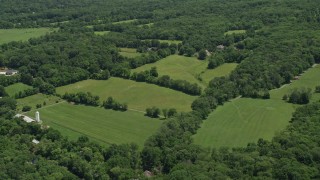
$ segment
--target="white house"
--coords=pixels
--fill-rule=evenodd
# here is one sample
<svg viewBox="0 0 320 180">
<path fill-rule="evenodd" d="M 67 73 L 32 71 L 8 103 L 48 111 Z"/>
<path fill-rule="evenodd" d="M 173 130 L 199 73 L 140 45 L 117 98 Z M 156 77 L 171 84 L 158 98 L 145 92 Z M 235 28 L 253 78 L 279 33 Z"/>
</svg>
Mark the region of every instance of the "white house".
<svg viewBox="0 0 320 180">
<path fill-rule="evenodd" d="M 10 69 L 6 69 L 4 70 L 0 70 L 0 75 L 4 75 L 9 76 L 17 74 L 19 72 L 16 70 Z"/>
</svg>

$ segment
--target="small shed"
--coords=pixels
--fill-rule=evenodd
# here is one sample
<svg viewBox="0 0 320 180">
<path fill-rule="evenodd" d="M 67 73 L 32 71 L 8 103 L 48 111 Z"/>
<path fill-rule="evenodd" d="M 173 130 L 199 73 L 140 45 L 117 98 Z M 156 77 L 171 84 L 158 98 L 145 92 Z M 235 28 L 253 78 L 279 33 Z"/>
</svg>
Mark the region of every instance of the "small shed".
<svg viewBox="0 0 320 180">
<path fill-rule="evenodd" d="M 225 48 L 225 46 L 223 45 L 218 45 L 216 48 L 219 50 L 224 50 Z"/>
</svg>

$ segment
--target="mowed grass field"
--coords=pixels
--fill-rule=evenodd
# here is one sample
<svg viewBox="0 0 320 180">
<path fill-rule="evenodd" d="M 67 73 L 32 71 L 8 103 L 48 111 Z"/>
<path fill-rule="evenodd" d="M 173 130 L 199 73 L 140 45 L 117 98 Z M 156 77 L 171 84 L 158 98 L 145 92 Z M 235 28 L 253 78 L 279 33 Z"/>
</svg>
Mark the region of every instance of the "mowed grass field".
<svg viewBox="0 0 320 180">
<path fill-rule="evenodd" d="M 108 80 L 103 81 L 95 80 L 87 80 L 76 83 L 70 85 L 64 86 L 57 88 L 57 93 L 62 94 L 62 95 L 66 92 L 91 92 L 92 94 L 100 96 L 101 101 L 105 100 L 110 96 L 111 96 L 121 103 L 127 103 L 129 109 L 134 109 L 140 111 L 145 111 L 145 108 L 155 106 L 161 108 L 175 108 L 179 111 L 184 111 L 186 112 L 191 110 L 191 103 L 198 97 L 188 95 L 168 88 L 160 87 L 156 85 L 139 82 L 117 78 L 112 77 Z"/>
<path fill-rule="evenodd" d="M 228 75 L 231 71 L 235 69 L 237 65 L 236 63 L 227 63 L 220 66 L 214 69 L 207 69 L 208 61 L 204 60 L 205 61 L 199 60 L 195 57 L 188 57 L 176 55 L 171 55 L 161 60 L 151 64 L 147 64 L 131 71 L 135 72 L 139 72 L 152 69 L 150 67 L 157 67 L 158 72 L 160 76 L 163 75 L 169 75 L 172 79 L 181 80 L 185 80 L 192 83 L 196 83 L 205 88 L 208 82 L 214 78 Z M 203 81 L 198 80 L 200 76 Z"/>
<path fill-rule="evenodd" d="M 160 76 L 165 75 L 169 75 L 172 79 L 181 80 L 185 80 L 191 83 L 197 83 L 202 86 L 202 83 L 197 79 L 197 75 L 201 73 L 201 71 L 205 70 L 207 66 L 208 62 L 206 61 L 201 61 L 194 57 L 188 57 L 176 55 L 172 55 L 165 58 L 154 63 L 148 64 L 132 70 L 132 72 L 139 72 L 152 69 L 150 68 L 153 67 L 157 67 L 157 70 Z"/>
<path fill-rule="evenodd" d="M 0 29 L 0 44 L 9 43 L 7 42 L 16 41 L 26 41 L 31 38 L 36 37 L 38 37 L 54 31 L 56 29 L 48 28 L 26 28 L 24 29 Z"/>
<path fill-rule="evenodd" d="M 267 100 L 243 98 L 233 100 L 224 104 L 224 105 L 217 108 L 214 112 L 210 114 L 207 120 L 206 119 L 194 137 L 195 143 L 204 146 L 204 147 L 217 148 L 224 146 L 230 147 L 245 146 L 251 142 L 256 142 L 260 138 L 270 140 L 278 132 L 284 129 L 288 124 L 296 107 L 300 105 L 293 105 L 282 100 L 283 95 L 291 91 L 292 88 L 309 87 L 313 90 L 315 86 L 319 84 L 320 70 L 319 64 L 318 66 L 311 68 L 302 75 L 299 80 L 295 80 L 291 84 L 286 85 L 281 88 L 270 91 L 271 98 Z M 320 95 L 315 93 L 312 100 L 319 100 Z"/>
<path fill-rule="evenodd" d="M 238 64 L 236 63 L 226 63 L 219 66 L 214 69 L 206 69 L 201 75 L 202 81 L 206 84 L 207 84 L 213 79 L 217 77 L 227 76 L 236 68 Z"/>
<path fill-rule="evenodd" d="M 137 49 L 133 48 L 120 48 L 120 50 L 119 54 L 125 57 L 132 58 L 139 56 L 141 56 L 141 53 L 139 53 L 138 54 Z"/>
<path fill-rule="evenodd" d="M 204 121 L 201 128 L 198 131 L 194 138 L 195 143 L 204 146 L 204 147 L 217 148 L 225 146 L 230 147 L 241 147 L 246 145 L 251 142 L 257 142 L 258 138 L 262 138 L 270 140 L 276 132 L 280 132 L 282 130 L 288 125 L 291 115 L 294 110 L 294 105 L 286 103 L 281 100 L 264 100 L 258 99 L 240 98 L 224 104 L 224 105 L 217 108 L 213 113 L 209 115 L 208 119 Z"/>
<path fill-rule="evenodd" d="M 66 102 L 63 102 L 58 104 L 38 109 L 40 113 L 40 117 L 44 124 L 60 131 L 64 136 L 68 136 L 69 138 L 74 140 L 83 135 L 87 136 L 92 140 L 105 145 L 129 143 L 135 143 L 142 147 L 145 140 L 157 131 L 163 121 L 146 117 L 141 113 L 132 111 L 120 112 L 111 110 L 107 110 L 103 108 L 80 105 L 73 105 Z M 27 113 L 27 116 L 34 117 L 36 109 Z"/>
<path fill-rule="evenodd" d="M 15 97 L 13 96 L 21 91 L 27 90 L 28 89 L 32 89 L 32 87 L 28 85 L 21 83 L 15 83 L 15 84 L 5 87 L 5 91 L 7 92 L 10 97 Z"/>
<path fill-rule="evenodd" d="M 37 104 L 41 104 L 43 107 L 50 106 L 55 105 L 53 104 L 61 103 L 63 100 L 60 98 L 56 96 L 42 94 L 40 93 L 38 94 L 27 97 L 19 99 L 17 99 L 17 107 L 18 111 L 21 111 L 22 107 L 27 105 L 32 107 L 32 109 L 35 109 Z"/>
</svg>

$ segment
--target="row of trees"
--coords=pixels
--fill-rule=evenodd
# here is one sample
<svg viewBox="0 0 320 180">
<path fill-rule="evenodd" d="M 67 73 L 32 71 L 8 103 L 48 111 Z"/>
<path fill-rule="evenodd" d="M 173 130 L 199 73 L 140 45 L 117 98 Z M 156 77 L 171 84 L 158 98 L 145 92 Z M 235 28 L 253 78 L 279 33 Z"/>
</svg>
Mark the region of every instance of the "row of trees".
<svg viewBox="0 0 320 180">
<path fill-rule="evenodd" d="M 17 99 L 27 97 L 33 95 L 34 95 L 40 92 L 39 89 L 40 88 L 31 88 L 33 89 L 28 89 L 21 91 L 20 91 L 13 96 Z"/>
<path fill-rule="evenodd" d="M 64 99 L 68 101 L 69 102 L 74 102 L 74 103 L 87 105 L 94 106 L 99 106 L 99 96 L 95 95 L 93 95 L 89 92 L 83 93 L 85 92 L 79 92 L 77 93 L 66 93 L 61 97 Z"/>
<path fill-rule="evenodd" d="M 106 101 L 103 102 L 103 107 L 106 109 L 112 109 L 118 111 L 126 111 L 128 110 L 128 106 L 127 103 L 120 103 L 115 100 L 113 99 L 115 98 L 109 97 L 108 97 Z"/>
</svg>

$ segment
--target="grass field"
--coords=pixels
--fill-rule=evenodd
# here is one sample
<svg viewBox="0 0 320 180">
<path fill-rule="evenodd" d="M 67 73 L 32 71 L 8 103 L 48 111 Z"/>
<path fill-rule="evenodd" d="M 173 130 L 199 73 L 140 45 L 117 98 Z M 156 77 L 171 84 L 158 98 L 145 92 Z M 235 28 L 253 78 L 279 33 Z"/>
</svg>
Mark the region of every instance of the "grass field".
<svg viewBox="0 0 320 180">
<path fill-rule="evenodd" d="M 171 55 L 161 60 L 151 64 L 147 64 L 131 71 L 136 72 L 140 72 L 146 70 L 150 70 L 152 66 L 153 67 L 157 67 L 158 72 L 160 76 L 165 75 L 169 75 L 172 79 L 181 80 L 185 80 L 192 83 L 197 83 L 202 86 L 204 85 L 197 79 L 198 74 L 199 74 L 206 69 L 208 62 L 206 61 L 201 61 L 194 57 L 188 57 L 175 55 Z"/>
<path fill-rule="evenodd" d="M 33 95 L 25 98 L 19 99 L 17 99 L 18 111 L 20 111 L 21 110 L 23 106 L 27 105 L 32 107 L 32 109 L 35 109 L 37 104 L 39 104 L 43 105 L 45 101 L 45 103 L 46 105 L 42 107 L 49 106 L 50 106 L 59 102 L 64 101 L 59 98 L 59 97 L 47 95 L 42 94 L 38 93 L 40 94 Z"/>
<path fill-rule="evenodd" d="M 213 79 L 216 77 L 220 77 L 229 75 L 231 71 L 232 71 L 236 68 L 238 64 L 236 63 L 226 63 L 222 65 L 221 65 L 214 69 L 206 69 L 201 75 L 201 77 L 204 83 L 207 84 Z"/>
<path fill-rule="evenodd" d="M 196 97 L 185 94 L 177 91 L 151 84 L 143 83 L 139 83 L 134 81 L 117 78 L 111 78 L 105 81 L 93 80 L 87 80 L 79 82 L 74 84 L 61 87 L 57 88 L 57 92 L 60 94 L 64 94 L 66 92 L 91 92 L 92 94 L 99 95 L 102 101 L 107 99 L 107 97 L 111 96 L 121 103 L 128 103 L 128 108 L 143 111 L 148 107 L 156 106 L 160 108 L 175 108 L 179 111 L 191 111 L 190 105 Z"/>
<path fill-rule="evenodd" d="M 110 33 L 110 31 L 95 31 L 94 34 L 97 35 L 106 35 Z"/>
<path fill-rule="evenodd" d="M 242 34 L 246 32 L 246 30 L 232 30 L 225 32 L 224 35 L 228 35 L 237 34 Z"/>
<path fill-rule="evenodd" d="M 38 37 L 46 34 L 47 33 L 54 31 L 56 29 L 46 28 L 28 28 L 24 29 L 0 29 L 0 44 L 7 43 L 13 41 L 25 41 L 29 39 L 34 37 Z"/>
<path fill-rule="evenodd" d="M 15 97 L 13 96 L 21 91 L 27 90 L 28 89 L 32 89 L 32 87 L 28 85 L 21 83 L 17 83 L 12 85 L 11 85 L 7 87 L 5 87 L 5 91 L 8 93 L 10 97 Z"/>
<path fill-rule="evenodd" d="M 233 100 L 218 108 L 214 111 L 202 125 L 202 126 L 194 137 L 195 143 L 207 147 L 218 147 L 227 146 L 231 147 L 240 146 L 245 146 L 250 142 L 257 142 L 258 138 L 263 138 L 269 140 L 274 136 L 276 132 L 279 132 L 287 126 L 295 109 L 299 105 L 293 105 L 282 100 L 282 96 L 288 92 L 293 88 L 302 87 L 309 87 L 313 89 L 316 85 L 320 84 L 319 80 L 320 74 L 320 65 L 310 69 L 301 76 L 299 80 L 293 81 L 290 85 L 286 85 L 281 88 L 270 91 L 271 99 L 265 100 L 242 98 Z M 313 96 L 312 101 L 319 100 L 320 96 L 319 94 Z"/>
<path fill-rule="evenodd" d="M 161 125 L 162 121 L 157 119 L 153 119 L 146 117 L 141 113 L 132 111 L 123 112 L 119 112 L 111 110 L 106 110 L 102 108 L 79 105 L 72 105 L 66 102 L 55 105 L 46 107 L 39 109 L 41 119 L 45 125 L 47 125 L 60 131 L 63 135 L 67 136 L 71 139 L 77 139 L 79 136 L 84 135 L 88 136 L 92 140 L 106 145 L 113 144 L 131 143 L 133 142 L 138 144 L 141 148 L 145 140 L 153 134 Z M 35 111 L 27 112 L 27 116 L 34 117 Z"/>
<path fill-rule="evenodd" d="M 235 69 L 237 65 L 236 63 L 227 63 L 220 66 L 214 69 L 207 69 L 208 61 L 201 61 L 194 57 L 189 57 L 174 55 L 168 57 L 156 62 L 151 64 L 147 64 L 131 71 L 136 72 L 140 72 L 146 70 L 150 70 L 152 66 L 157 68 L 159 75 L 169 75 L 173 79 L 185 80 L 194 83 L 198 84 L 204 88 L 210 80 L 214 78 L 228 75 L 231 71 Z M 201 82 L 198 77 L 201 77 L 203 81 Z"/>
<path fill-rule="evenodd" d="M 174 44 L 178 44 L 177 45 L 183 42 L 179 40 L 159 40 L 161 44 L 162 43 Z"/>
<path fill-rule="evenodd" d="M 315 67 L 311 68 L 304 73 L 299 77 L 299 80 L 294 80 L 292 83 L 285 85 L 281 88 L 270 91 L 271 99 L 282 99 L 282 98 L 285 94 L 289 94 L 293 89 L 298 88 L 304 87 L 307 88 L 311 88 L 313 93 L 314 91 L 316 86 L 320 85 L 320 78 L 319 80 L 320 74 L 320 65 L 316 65 Z"/>
<path fill-rule="evenodd" d="M 202 125 L 202 126 L 194 137 L 195 143 L 207 147 L 220 147 L 225 146 L 230 147 L 245 146 L 250 142 L 257 142 L 258 138 L 262 138 L 270 140 L 276 132 L 280 132 L 282 130 L 288 125 L 291 115 L 294 110 L 294 105 L 278 100 L 264 100 L 256 99 L 240 98 L 224 104 L 224 105 L 217 108 Z"/>
<path fill-rule="evenodd" d="M 141 53 L 138 53 L 136 49 L 134 48 L 120 48 L 120 50 L 119 54 L 126 57 L 131 58 L 133 58 L 141 55 Z"/>
</svg>

